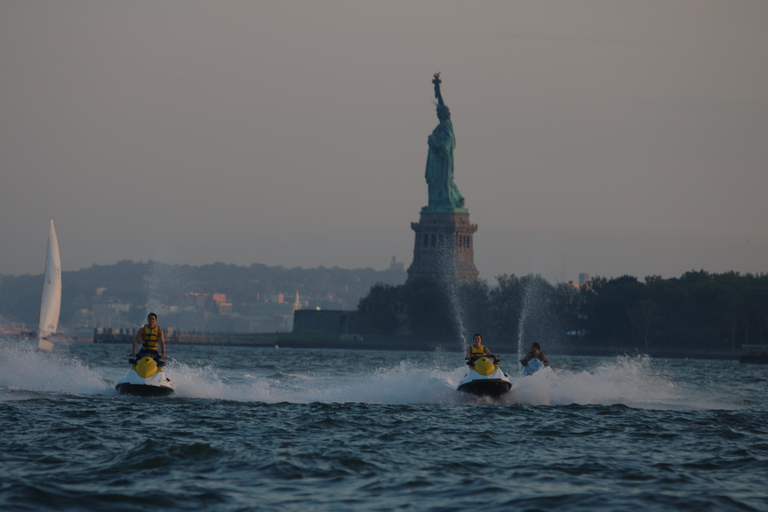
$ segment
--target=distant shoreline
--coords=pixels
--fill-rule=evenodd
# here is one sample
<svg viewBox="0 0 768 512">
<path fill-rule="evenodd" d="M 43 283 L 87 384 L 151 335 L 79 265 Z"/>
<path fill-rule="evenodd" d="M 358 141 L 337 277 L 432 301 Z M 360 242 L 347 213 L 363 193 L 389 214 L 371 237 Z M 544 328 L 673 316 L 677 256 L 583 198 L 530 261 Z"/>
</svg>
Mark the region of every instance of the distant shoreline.
<svg viewBox="0 0 768 512">
<path fill-rule="evenodd" d="M 463 353 L 464 349 L 460 348 L 454 343 L 449 344 L 436 342 L 414 342 L 402 340 L 378 341 L 303 340 L 297 339 L 275 339 L 274 342 L 259 342 L 213 341 L 211 345 L 245 346 L 270 348 L 276 346 L 280 348 L 350 350 L 375 350 L 425 352 L 431 352 L 438 351 L 456 353 Z M 607 357 L 645 355 L 656 358 L 687 359 L 739 360 L 740 354 L 739 350 L 717 351 L 699 351 L 641 350 L 636 348 L 596 347 L 583 348 L 579 347 L 560 347 L 554 346 L 544 352 L 551 356 L 603 356 Z M 499 344 L 493 346 L 494 353 L 498 353 L 503 357 L 507 357 L 511 354 L 517 355 L 517 345 Z"/>
<path fill-rule="evenodd" d="M 392 341 L 354 342 L 329 340 L 325 341 L 313 340 L 280 340 L 275 343 L 281 348 L 302 348 L 356 350 L 385 350 L 408 351 L 438 351 L 462 353 L 463 349 L 458 348 L 455 344 L 449 344 L 433 342 L 410 342 L 398 340 Z M 566 355 L 571 356 L 602 356 L 611 357 L 627 355 L 647 355 L 654 358 L 738 360 L 740 356 L 740 351 L 682 351 L 660 350 L 642 350 L 634 348 L 622 348 L 608 347 L 604 349 L 592 347 L 588 348 L 560 347 L 555 346 L 544 352 L 552 356 Z M 517 353 L 517 345 L 499 344 L 492 347 L 494 353 L 499 353 L 502 357 Z M 260 344 L 259 346 L 274 346 L 271 344 Z"/>
<path fill-rule="evenodd" d="M 323 336 L 306 338 L 276 334 L 270 335 L 224 334 L 218 333 L 214 335 L 196 335 L 187 340 L 167 339 L 168 345 L 244 346 L 246 347 L 345 350 L 375 350 L 425 352 L 439 351 L 461 353 L 465 350 L 456 343 L 437 342 L 397 339 L 371 339 L 359 341 L 333 339 Z M 549 347 L 545 345 L 542 350 L 549 356 L 602 356 L 609 357 L 646 355 L 653 358 L 735 360 L 740 358 L 740 350 L 662 350 L 652 349 L 646 350 L 630 347 L 570 346 L 553 345 Z M 492 343 L 491 349 L 505 358 L 512 354 L 517 355 L 517 346 L 506 343 Z M 117 336 L 100 338 L 94 343 L 132 343 L 134 336 Z"/>
</svg>

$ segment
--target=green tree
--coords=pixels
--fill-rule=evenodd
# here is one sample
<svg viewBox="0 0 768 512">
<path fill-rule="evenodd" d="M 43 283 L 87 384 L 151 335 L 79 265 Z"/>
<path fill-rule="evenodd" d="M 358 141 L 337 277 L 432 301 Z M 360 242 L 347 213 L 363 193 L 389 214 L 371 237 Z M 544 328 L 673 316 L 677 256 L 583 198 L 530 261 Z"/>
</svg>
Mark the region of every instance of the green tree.
<svg viewBox="0 0 768 512">
<path fill-rule="evenodd" d="M 521 312 L 523 308 L 524 294 L 524 284 L 517 276 L 504 274 L 497 277 L 498 286 L 489 291 L 490 309 L 491 314 L 490 325 L 493 336 L 506 342 L 511 343 L 517 340 Z"/>
<path fill-rule="evenodd" d="M 358 306 L 358 310 L 361 315 L 364 328 L 366 333 L 372 333 L 390 335 L 394 333 L 398 326 L 397 312 L 402 308 L 402 286 L 395 286 L 379 283 L 372 286 L 367 296 L 361 299 Z"/>
<path fill-rule="evenodd" d="M 451 307 L 446 289 L 434 280 L 427 278 L 419 278 L 407 281 L 403 287 L 403 301 L 407 318 L 408 326 L 415 336 L 428 340 L 435 340 L 458 339 L 459 331 L 456 320 L 451 313 Z"/>
</svg>

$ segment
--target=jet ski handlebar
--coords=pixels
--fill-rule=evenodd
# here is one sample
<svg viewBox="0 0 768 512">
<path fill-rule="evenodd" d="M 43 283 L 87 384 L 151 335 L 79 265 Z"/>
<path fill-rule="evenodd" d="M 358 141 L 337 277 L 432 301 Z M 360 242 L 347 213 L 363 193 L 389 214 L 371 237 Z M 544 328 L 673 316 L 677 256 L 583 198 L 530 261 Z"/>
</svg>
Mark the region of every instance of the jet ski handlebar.
<svg viewBox="0 0 768 512">
<path fill-rule="evenodd" d="M 467 360 L 466 363 L 467 365 L 472 366 L 475 362 L 481 358 L 486 357 L 490 359 L 492 359 L 494 364 L 497 364 L 501 362 L 499 358 L 498 354 L 490 354 L 488 355 L 482 355 L 474 356 Z"/>
<path fill-rule="evenodd" d="M 131 355 L 129 357 L 129 364 L 133 365 L 137 364 L 138 360 L 141 359 L 137 356 Z M 157 357 L 158 358 L 153 358 L 159 367 L 160 366 L 165 366 L 166 364 L 165 360 L 163 358 Z M 144 357 L 146 356 L 142 356 L 142 358 Z"/>
</svg>

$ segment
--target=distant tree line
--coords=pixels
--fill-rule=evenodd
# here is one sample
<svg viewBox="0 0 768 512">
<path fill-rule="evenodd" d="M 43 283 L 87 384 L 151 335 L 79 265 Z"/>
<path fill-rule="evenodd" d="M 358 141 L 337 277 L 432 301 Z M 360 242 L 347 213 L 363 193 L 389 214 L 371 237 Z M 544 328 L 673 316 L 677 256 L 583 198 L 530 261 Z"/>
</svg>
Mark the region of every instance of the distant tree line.
<svg viewBox="0 0 768 512">
<path fill-rule="evenodd" d="M 658 276 L 645 277 L 644 283 L 629 275 L 616 278 L 598 277 L 581 287 L 563 283 L 553 285 L 537 275 L 522 276 L 504 275 L 498 277 L 498 286 L 490 287 L 484 282 L 445 287 L 429 279 L 412 280 L 402 285 L 375 284 L 358 306 L 364 328 L 370 333 L 393 335 L 407 331 L 418 338 L 437 339 L 468 337 L 477 331 L 498 343 L 513 343 L 520 339 L 524 345 L 534 342 L 612 347 L 618 349 L 695 350 L 714 350 L 735 349 L 744 344 L 768 344 L 768 275 L 741 275 L 735 272 L 716 274 L 700 271 L 686 273 L 678 278 L 664 279 Z"/>
<path fill-rule="evenodd" d="M 197 266 L 170 264 L 155 261 L 139 262 L 124 260 L 112 265 L 96 265 L 77 271 L 62 272 L 63 285 L 60 324 L 66 326 L 80 309 L 91 309 L 95 303 L 116 302 L 133 305 L 128 318 L 138 324 L 145 318 L 147 305 L 151 303 L 179 304 L 184 302 L 184 295 L 190 292 L 226 294 L 228 300 L 243 303 L 264 301 L 268 296 L 283 293 L 287 302 L 293 302 L 297 290 L 302 300 L 309 300 L 311 307 L 352 309 L 368 291 L 372 283 L 383 282 L 397 283 L 405 281 L 405 272 L 379 271 L 369 268 L 361 269 L 281 267 L 258 264 L 243 266 L 220 263 Z M 43 287 L 43 275 L 2 275 L 0 282 L 0 317 L 12 322 L 23 322 L 29 326 L 37 326 Z"/>
</svg>

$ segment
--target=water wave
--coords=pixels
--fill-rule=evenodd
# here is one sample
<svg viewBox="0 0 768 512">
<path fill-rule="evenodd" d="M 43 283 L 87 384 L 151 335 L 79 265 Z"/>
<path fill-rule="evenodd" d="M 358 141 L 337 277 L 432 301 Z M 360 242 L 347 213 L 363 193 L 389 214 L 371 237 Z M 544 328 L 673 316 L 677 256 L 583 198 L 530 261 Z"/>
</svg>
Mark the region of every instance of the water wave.
<svg viewBox="0 0 768 512">
<path fill-rule="evenodd" d="M 642 356 L 598 360 L 593 366 L 577 370 L 568 368 L 547 368 L 527 378 L 510 371 L 513 382 L 512 392 L 497 401 L 465 395 L 455 391 L 466 370 L 466 366 L 450 367 L 444 354 L 437 353 L 434 358 L 411 358 L 371 367 L 362 359 L 350 358 L 335 366 L 303 370 L 301 361 L 291 368 L 280 368 L 271 361 L 241 371 L 218 367 L 215 361 L 201 359 L 185 362 L 170 358 L 165 372 L 177 388 L 174 397 L 229 400 L 245 402 L 416 404 L 463 405 L 471 404 L 532 405 L 623 405 L 635 408 L 665 409 L 714 408 L 732 408 L 736 405 L 722 402 L 705 393 L 697 394 L 680 386 L 671 376 L 661 374 L 652 359 Z M 127 370 L 127 366 L 100 366 L 84 363 L 77 350 L 49 353 L 36 351 L 30 343 L 0 342 L 0 388 L 5 390 L 4 399 L 20 397 L 19 392 L 43 392 L 84 394 L 114 394 L 114 384 Z"/>
<path fill-rule="evenodd" d="M 628 357 L 622 356 L 612 360 L 603 362 L 596 367 L 576 372 L 568 370 L 556 370 L 546 368 L 529 377 L 517 380 L 512 389 L 512 393 L 518 402 L 531 405 L 624 405 L 632 407 L 653 408 L 675 408 L 691 398 L 672 381 L 657 374 L 653 371 L 650 358 L 646 356 Z"/>
<path fill-rule="evenodd" d="M 51 354 L 36 352 L 31 345 L 0 343 L 0 479 L 0 510 L 212 510 L 230 512 L 246 510 L 468 510 L 479 506 L 491 510 L 523 509 L 654 510 L 764 510 L 763 473 L 768 454 L 768 413 L 764 369 L 720 362 L 655 360 L 647 358 L 555 358 L 553 367 L 526 378 L 512 370 L 513 392 L 500 401 L 475 398 L 455 391 L 467 367 L 456 363 L 461 353 L 450 354 L 292 350 L 273 351 L 226 347 L 174 347 L 167 371 L 178 387 L 176 396 L 159 399 L 116 395 L 113 385 L 128 370 L 125 346 L 74 345 Z M 739 400 L 739 407 L 727 411 L 727 397 Z"/>
</svg>

